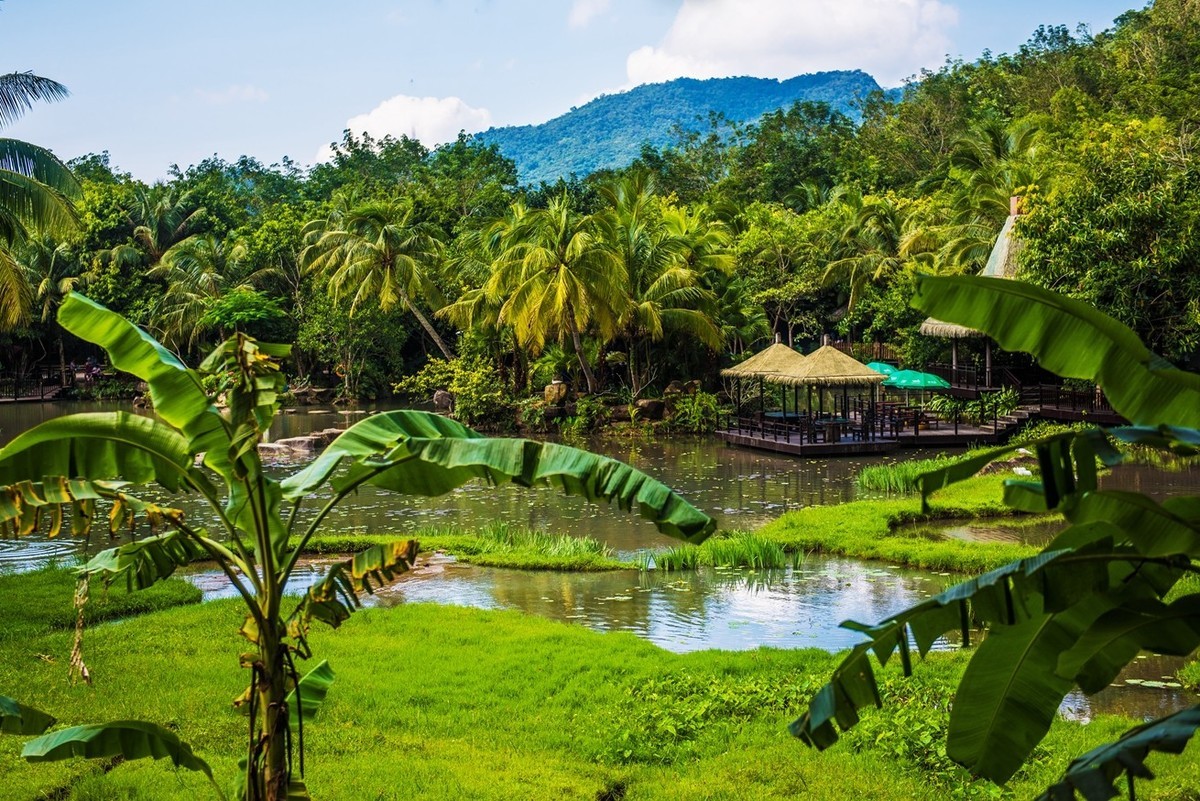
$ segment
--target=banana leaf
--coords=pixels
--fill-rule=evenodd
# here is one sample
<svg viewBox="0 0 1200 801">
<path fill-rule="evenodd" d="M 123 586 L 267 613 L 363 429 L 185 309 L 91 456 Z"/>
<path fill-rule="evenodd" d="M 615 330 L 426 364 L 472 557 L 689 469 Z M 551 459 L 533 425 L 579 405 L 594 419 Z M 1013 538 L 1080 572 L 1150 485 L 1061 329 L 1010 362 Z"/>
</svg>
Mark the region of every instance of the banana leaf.
<svg viewBox="0 0 1200 801">
<path fill-rule="evenodd" d="M 1136 425 L 1200 427 L 1200 375 L 1182 371 L 1147 349 L 1131 328 L 1081 302 L 1022 282 L 998 278 L 918 275 L 911 305 L 937 319 L 968 326 L 993 338 L 1004 350 L 1032 353 L 1043 368 L 1065 378 L 1084 379 L 1102 386 L 1114 410 Z"/>
<path fill-rule="evenodd" d="M 108 723 L 78 726 L 49 733 L 27 743 L 20 755 L 29 762 L 53 762 L 79 757 L 90 759 L 120 757 L 129 760 L 144 758 L 170 759 L 175 766 L 201 772 L 212 780 L 211 769 L 205 761 L 195 756 L 189 745 L 183 742 L 172 732 L 156 724 L 140 721 L 116 721 Z"/>
<path fill-rule="evenodd" d="M 0 695 L 0 733 L 19 735 L 36 735 L 42 733 L 56 722 L 55 718 L 41 711 L 22 704 L 11 698 Z"/>
<path fill-rule="evenodd" d="M 334 487 L 341 492 L 365 482 L 398 492 L 428 496 L 442 495 L 474 478 L 525 485 L 550 484 L 591 501 L 615 501 L 623 510 L 637 509 L 641 516 L 654 522 L 661 532 L 693 543 L 702 541 L 714 531 L 717 523 L 660 482 L 619 461 L 566 446 L 520 439 L 484 438 L 465 426 L 440 416 L 424 412 L 396 411 L 370 416 L 343 432 L 310 466 L 282 482 L 284 499 L 294 500 L 308 495 L 331 478 L 344 459 L 352 463 L 345 474 L 333 480 Z"/>
</svg>

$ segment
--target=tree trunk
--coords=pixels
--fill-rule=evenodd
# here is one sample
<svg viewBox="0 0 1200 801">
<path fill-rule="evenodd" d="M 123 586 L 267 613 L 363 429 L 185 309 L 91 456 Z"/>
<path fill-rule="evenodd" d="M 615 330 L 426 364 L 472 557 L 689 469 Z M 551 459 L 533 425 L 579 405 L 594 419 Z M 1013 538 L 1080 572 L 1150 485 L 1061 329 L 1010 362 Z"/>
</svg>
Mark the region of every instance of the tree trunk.
<svg viewBox="0 0 1200 801">
<path fill-rule="evenodd" d="M 573 346 L 586 381 L 589 394 L 595 394 L 597 391 L 596 381 L 593 373 L 587 362 L 583 349 L 581 337 L 572 320 L 568 314 L 568 326 Z"/>
<path fill-rule="evenodd" d="M 60 385 L 64 388 L 70 385 L 66 372 L 66 364 L 63 339 L 60 333 L 57 339 L 60 369 Z M 72 375 L 71 382 L 75 378 Z"/>
<path fill-rule="evenodd" d="M 455 358 L 455 354 L 448 346 L 440 336 L 430 322 L 411 299 L 405 293 L 401 292 L 401 298 L 408 309 L 416 318 L 432 341 L 433 341 L 446 359 L 451 359 Z"/>
</svg>

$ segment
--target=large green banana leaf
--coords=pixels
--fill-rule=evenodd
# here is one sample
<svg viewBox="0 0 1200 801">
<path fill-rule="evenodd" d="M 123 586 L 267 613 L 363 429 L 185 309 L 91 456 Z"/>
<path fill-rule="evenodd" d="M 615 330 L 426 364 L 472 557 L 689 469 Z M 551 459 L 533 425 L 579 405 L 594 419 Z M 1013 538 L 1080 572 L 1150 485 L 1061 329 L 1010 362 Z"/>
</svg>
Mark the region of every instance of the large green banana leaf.
<svg viewBox="0 0 1200 801">
<path fill-rule="evenodd" d="M 348 471 L 334 480 L 334 488 L 342 490 L 365 482 L 399 492 L 428 496 L 441 495 L 474 478 L 499 482 L 509 481 L 525 486 L 551 484 L 592 501 L 613 500 L 625 511 L 636 507 L 642 516 L 654 522 L 661 532 L 691 542 L 700 542 L 714 531 L 716 523 L 663 484 L 622 462 L 566 446 L 520 439 L 486 438 L 454 421 L 426 412 L 394 411 L 367 417 L 343 433 L 308 467 L 283 482 L 283 496 L 291 501 L 302 498 L 328 480 L 344 460 L 351 462 Z"/>
<path fill-rule="evenodd" d="M 139 328 L 115 313 L 77 293 L 70 293 L 59 308 L 57 319 L 64 329 L 87 341 L 100 345 L 108 353 L 114 367 L 137 377 L 147 383 L 156 414 L 184 434 L 193 453 L 208 451 L 225 451 L 230 441 L 226 423 L 203 389 L 198 374 L 184 365 L 176 356 Z"/>
<path fill-rule="evenodd" d="M 911 305 L 940 320 L 966 325 L 993 338 L 1005 350 L 1033 353 L 1043 367 L 1063 377 L 1084 379 L 1102 386 L 1114 409 L 1133 423 L 1144 425 L 1163 424 L 1200 429 L 1200 376 L 1180 370 L 1148 350 L 1129 327 L 1083 303 L 1019 281 L 982 277 L 918 275 Z"/>
<path fill-rule="evenodd" d="M 1124 733 L 1117 741 L 1103 745 L 1072 761 L 1062 780 L 1049 788 L 1037 801 L 1074 801 L 1077 791 L 1087 801 L 1107 801 L 1119 795 L 1114 783 L 1125 773 L 1134 778 L 1153 779 L 1153 774 L 1144 760 L 1153 751 L 1175 754 L 1181 754 L 1200 725 L 1200 706 L 1192 706 L 1174 714 L 1139 726 Z"/>
<path fill-rule="evenodd" d="M 47 421 L 21 434 L 0 451 L 0 485 L 14 484 L 32 477 L 49 476 L 87 479 L 92 481 L 117 479 L 138 484 L 157 482 L 172 492 L 181 489 L 188 480 L 203 481 L 202 476 L 195 468 L 187 440 L 173 429 L 150 418 L 125 412 L 71 414 Z"/>
<path fill-rule="evenodd" d="M 195 755 L 189 745 L 183 742 L 174 733 L 156 724 L 140 721 L 116 721 L 108 723 L 78 726 L 49 733 L 26 743 L 21 756 L 31 762 L 49 762 L 81 757 L 90 759 L 120 757 L 129 760 L 149 757 L 156 759 L 169 758 L 175 766 L 204 773 L 211 781 L 212 773 L 207 763 Z"/>
<path fill-rule="evenodd" d="M 22 704 L 11 698 L 4 696 L 0 696 L 0 733 L 20 735 L 39 735 L 56 722 L 54 717 L 28 706 Z"/>
</svg>

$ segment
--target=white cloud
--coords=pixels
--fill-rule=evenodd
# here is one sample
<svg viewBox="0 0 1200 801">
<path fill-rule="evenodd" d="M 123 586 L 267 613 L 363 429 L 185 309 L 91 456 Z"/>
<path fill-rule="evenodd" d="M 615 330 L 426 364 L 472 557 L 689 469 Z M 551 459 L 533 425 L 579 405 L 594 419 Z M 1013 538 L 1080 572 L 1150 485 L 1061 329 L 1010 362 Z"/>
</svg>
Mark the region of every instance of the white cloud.
<svg viewBox="0 0 1200 801">
<path fill-rule="evenodd" d="M 947 32 L 959 22 L 956 8 L 943 0 L 684 0 L 671 27 L 659 45 L 642 47 L 627 56 L 627 73 L 630 85 L 664 81 L 683 76 L 701 78 L 747 75 L 782 78 L 823 70 L 860 68 L 874 75 L 883 85 L 894 85 L 924 67 L 938 66 L 952 46 Z"/>
<path fill-rule="evenodd" d="M 389 135 L 396 137 L 403 135 L 418 140 L 429 148 L 455 140 L 460 131 L 477 132 L 492 127 L 492 115 L 487 109 L 471 107 L 458 97 L 435 98 L 397 95 L 381 103 L 368 113 L 355 116 L 348 120 L 345 127 L 358 134 L 367 133 L 377 139 Z M 330 149 L 325 146 L 318 155 L 319 160 L 327 160 L 331 155 Z"/>
<path fill-rule="evenodd" d="M 219 90 L 196 89 L 196 94 L 199 99 L 211 105 L 226 105 L 251 102 L 258 103 L 266 102 L 269 98 L 268 92 L 260 88 L 249 84 L 238 84 L 229 86 Z"/>
<path fill-rule="evenodd" d="M 580 29 L 586 27 L 593 19 L 607 11 L 610 5 L 610 0 L 574 0 L 568 15 L 568 26 L 572 29 Z"/>
</svg>

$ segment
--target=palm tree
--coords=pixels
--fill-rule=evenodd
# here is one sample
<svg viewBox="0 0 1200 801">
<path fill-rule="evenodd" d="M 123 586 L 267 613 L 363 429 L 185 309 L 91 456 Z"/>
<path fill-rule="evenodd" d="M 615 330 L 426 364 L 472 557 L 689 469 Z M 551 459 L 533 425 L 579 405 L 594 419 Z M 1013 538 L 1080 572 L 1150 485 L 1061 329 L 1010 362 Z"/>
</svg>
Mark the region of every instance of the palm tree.
<svg viewBox="0 0 1200 801">
<path fill-rule="evenodd" d="M 552 199 L 547 208 L 529 211 L 514 219 L 505 235 L 507 243 L 484 289 L 491 297 L 504 298 L 499 315 L 500 322 L 511 325 L 519 344 L 539 353 L 548 339 L 569 338 L 591 394 L 599 388 L 583 347 L 582 335 L 593 330 L 604 342 L 612 339 L 628 306 L 626 267 L 605 238 L 598 218 L 578 213 L 565 193 Z"/>
<path fill-rule="evenodd" d="M 25 272 L 25 282 L 30 287 L 33 306 L 35 311 L 40 308 L 39 320 L 43 323 L 52 323 L 57 331 L 57 342 L 62 386 L 68 386 L 62 328 L 56 323 L 56 313 L 59 306 L 69 293 L 76 288 L 78 281 L 78 264 L 67 244 L 54 242 L 48 238 L 43 237 L 29 241 L 22 250 L 20 262 Z"/>
<path fill-rule="evenodd" d="M 79 186 L 67 167 L 46 149 L 16 139 L 0 138 L 0 329 L 9 330 L 30 320 L 33 293 L 25 273 L 14 254 L 15 250 L 30 240 L 34 232 L 59 233 L 73 228 L 77 222 L 75 210 L 70 198 L 78 194 Z M 0 75 L 0 126 L 10 124 L 30 109 L 35 101 L 53 102 L 64 98 L 69 94 L 63 84 L 25 72 Z"/>
<path fill-rule="evenodd" d="M 160 183 L 149 187 L 135 185 L 133 202 L 127 213 L 133 225 L 133 242 L 119 245 L 111 250 L 109 256 L 118 262 L 135 263 L 143 260 L 148 268 L 155 268 L 170 249 L 193 236 L 205 212 L 204 207 L 196 205 L 195 193 Z"/>
<path fill-rule="evenodd" d="M 842 255 L 828 264 L 824 278 L 826 283 L 841 282 L 846 285 L 848 293 L 848 308 L 852 311 L 868 281 L 878 281 L 908 262 L 908 256 L 901 250 L 905 239 L 907 216 L 903 208 L 891 198 L 878 196 L 865 198 L 852 191 L 841 195 L 838 199 L 847 216 L 847 221 L 841 233 L 837 248 Z"/>
<path fill-rule="evenodd" d="M 727 248 L 729 238 L 722 224 L 708 221 L 703 215 L 672 206 L 662 208 L 655 195 L 652 177 L 645 173 L 635 173 L 600 189 L 610 206 L 604 217 L 606 232 L 628 276 L 630 302 L 621 323 L 630 344 L 628 364 L 633 393 L 636 397 L 649 381 L 650 343 L 661 341 L 670 330 L 694 337 L 716 351 L 722 344 L 721 331 L 711 317 L 716 297 L 699 283 L 702 273 L 710 269 L 729 270 L 733 263 Z M 639 361 L 638 350 L 643 343 L 645 352 Z"/>
<path fill-rule="evenodd" d="M 163 279 L 166 287 L 153 312 L 153 323 L 162 333 L 165 340 L 174 347 L 193 347 L 200 336 L 214 327 L 204 318 L 216 302 L 229 292 L 252 289 L 253 275 L 243 280 L 239 276 L 246 251 L 241 243 L 225 243 L 210 234 L 190 236 L 163 253 L 159 262 L 148 274 L 152 277 Z"/>
<path fill-rule="evenodd" d="M 448 360 L 455 355 L 416 303 L 419 298 L 435 306 L 442 300 L 432 277 L 441 262 L 444 252 L 435 226 L 413 220 L 412 205 L 402 200 L 371 200 L 356 203 L 352 197 L 340 196 L 329 218 L 312 222 L 305 228 L 306 248 L 301 258 L 309 270 L 329 275 L 329 290 L 334 298 L 351 297 L 351 314 L 364 302 L 375 303 L 386 312 L 399 303 L 416 318 L 428 336 Z"/>
</svg>

